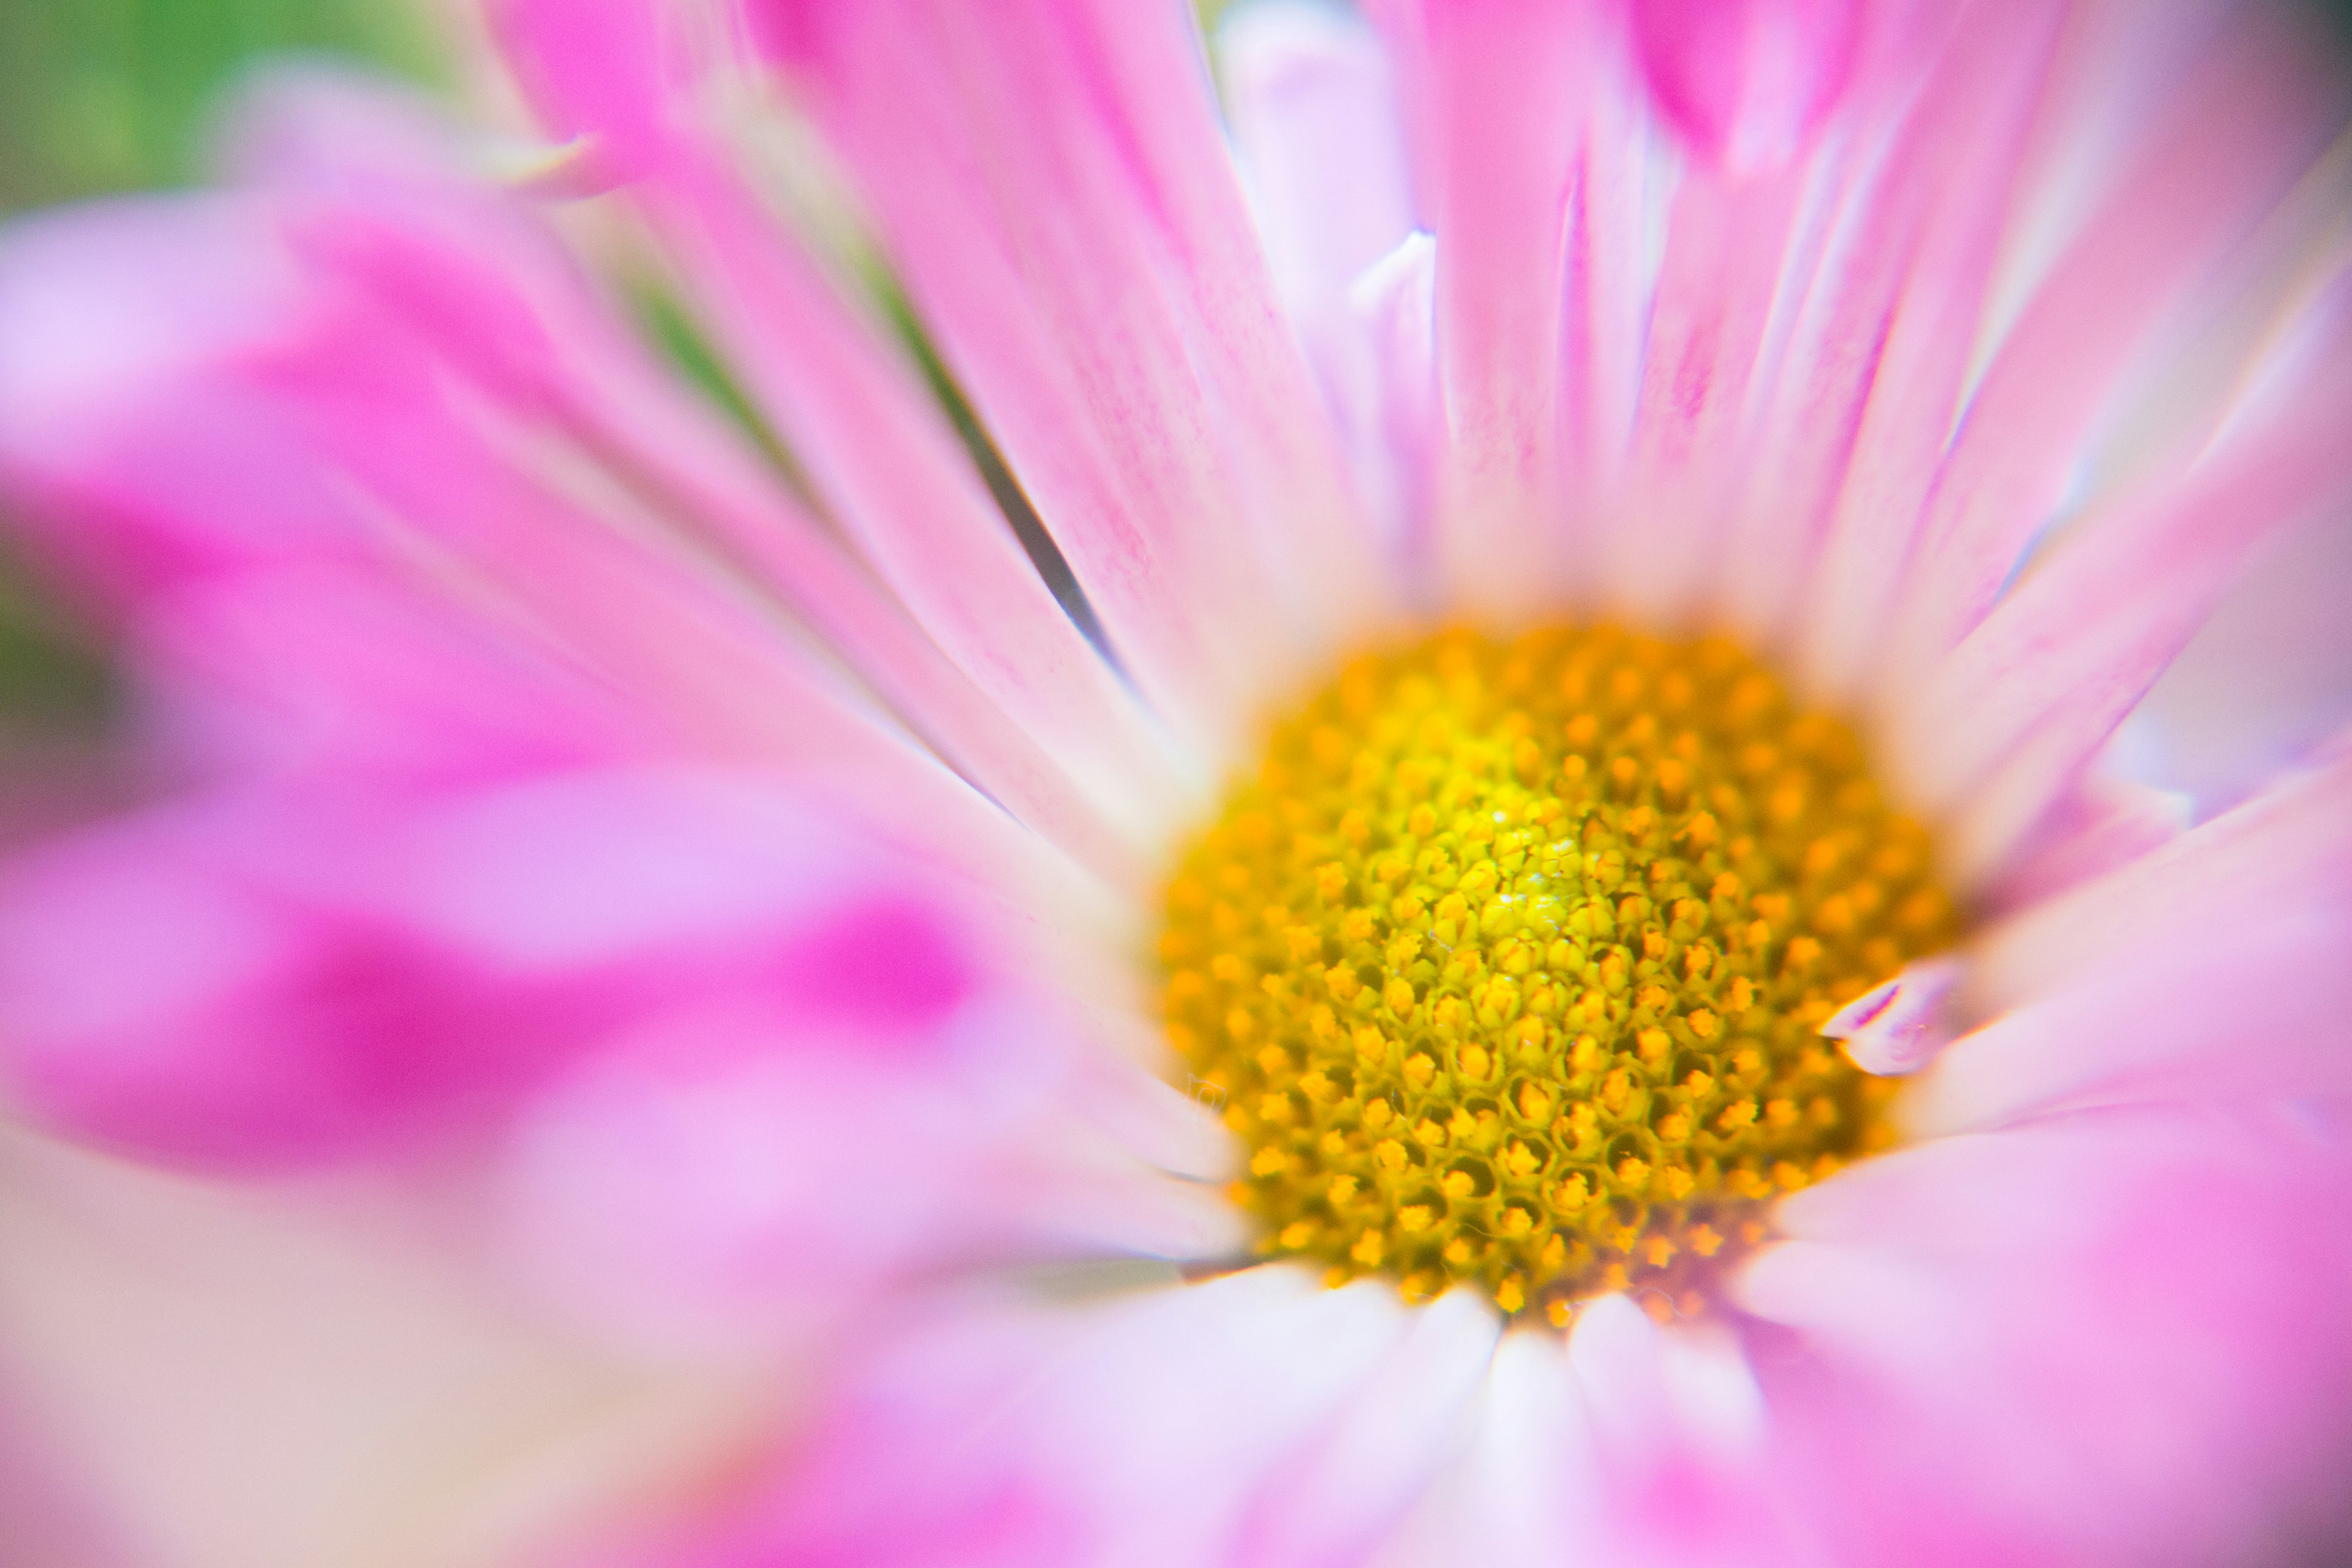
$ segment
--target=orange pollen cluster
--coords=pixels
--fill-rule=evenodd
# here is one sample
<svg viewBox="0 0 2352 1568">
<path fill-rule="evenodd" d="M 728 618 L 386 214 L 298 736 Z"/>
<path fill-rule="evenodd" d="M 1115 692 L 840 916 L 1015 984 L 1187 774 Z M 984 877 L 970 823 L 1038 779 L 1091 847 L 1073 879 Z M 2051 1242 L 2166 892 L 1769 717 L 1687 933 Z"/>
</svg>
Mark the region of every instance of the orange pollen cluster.
<svg viewBox="0 0 2352 1568">
<path fill-rule="evenodd" d="M 1470 1281 L 1509 1313 L 1541 1305 L 1560 1321 L 1579 1298 L 1627 1288 L 1695 1306 L 1710 1271 L 1764 1236 L 1768 1203 L 1888 1143 L 1887 1081 L 1864 1076 L 1817 1030 L 1841 1005 L 1956 937 L 1956 908 L 1934 879 L 1928 833 L 1885 805 L 1846 723 L 1794 707 L 1778 679 L 1730 641 L 1668 641 L 1606 626 L 1540 629 L 1506 640 L 1460 629 L 1360 658 L 1275 727 L 1255 775 L 1237 784 L 1167 886 L 1160 946 L 1165 1030 L 1198 1088 L 1250 1150 L 1234 1197 L 1261 1223 L 1261 1251 L 1320 1261 L 1330 1282 L 1387 1274 L 1414 1300 Z"/>
</svg>

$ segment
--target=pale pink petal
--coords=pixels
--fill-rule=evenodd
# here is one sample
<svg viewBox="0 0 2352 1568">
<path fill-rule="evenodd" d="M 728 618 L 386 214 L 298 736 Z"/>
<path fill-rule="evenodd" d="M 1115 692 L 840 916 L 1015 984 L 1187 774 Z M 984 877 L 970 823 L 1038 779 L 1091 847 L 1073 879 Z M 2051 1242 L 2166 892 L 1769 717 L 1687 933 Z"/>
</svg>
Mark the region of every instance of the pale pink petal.
<svg viewBox="0 0 2352 1568">
<path fill-rule="evenodd" d="M 1290 1269 L 1262 1268 L 1208 1283 L 1055 1309 L 971 1301 L 906 1335 L 847 1375 L 821 1421 L 793 1440 L 743 1500 L 639 1552 L 579 1554 L 580 1563 L 736 1564 L 783 1562 L 1073 1563 L 1121 1560 L 1171 1565 L 1234 1560 L 1255 1529 L 1250 1511 L 1264 1479 L 1341 1440 L 1333 1422 L 1410 1347 L 1406 1314 L 1390 1292 L 1369 1284 L 1327 1292 Z M 1337 1500 L 1376 1517 L 1388 1506 L 1377 1498 Z"/>
<path fill-rule="evenodd" d="M 12 1410 L 39 1423 L 18 1433 L 79 1481 L 103 1531 L 60 1560 L 24 1554 L 42 1542 L 39 1517 L 6 1513 L 11 1568 L 409 1568 L 424 1563 L 513 1560 L 551 1521 L 619 1498 L 674 1488 L 739 1445 L 752 1415 L 750 1381 L 739 1370 L 633 1362 L 560 1334 L 449 1256 L 425 1201 L 348 1187 L 254 1190 L 139 1169 L 12 1131 L 0 1143 L 8 1203 L 0 1208 L 0 1341 L 7 1344 Z"/>
<path fill-rule="evenodd" d="M 157 602 L 121 652 L 138 687 L 146 738 L 181 767 L 210 779 L 302 775 L 414 784 L 454 784 L 644 754 L 654 747 L 659 727 L 567 667 L 362 566 L 341 563 L 302 563 L 216 576 Z"/>
<path fill-rule="evenodd" d="M 1932 462 L 1948 433 L 2007 197 L 2064 12 L 2046 0 L 2010 0 L 1969 7 L 1943 46 L 1916 102 L 1891 119 L 1892 146 L 1874 174 L 1855 171 L 1848 232 L 1826 257 L 1817 299 L 1789 350 L 1790 365 L 1807 368 L 1779 393 L 1755 455 L 1757 468 L 1718 566 L 1716 593 L 1739 625 L 1788 637 L 1822 679 L 1841 640 L 1868 618 L 1840 613 L 1842 598 L 1882 591 L 1901 561 Z M 1816 550 L 1826 550 L 1814 611 L 1788 626 Z"/>
<path fill-rule="evenodd" d="M 1449 438 L 1439 484 L 1438 562 L 1453 599 L 1483 608 L 1528 608 L 1563 586 L 1570 559 L 1561 443 L 1566 409 L 1564 291 L 1581 124 L 1603 26 L 1595 6 L 1576 3 L 1467 5 L 1446 0 L 1388 0 L 1374 7 L 1412 95 L 1424 205 L 1438 237 L 1435 335 Z"/>
<path fill-rule="evenodd" d="M 1305 325 L 1341 306 L 1358 276 L 1403 241 L 1415 226 L 1415 213 L 1391 69 L 1378 37 L 1360 22 L 1307 0 L 1277 0 L 1239 7 L 1223 22 L 1215 47 L 1237 162 L 1245 178 L 1270 268 L 1286 307 Z"/>
<path fill-rule="evenodd" d="M 2148 946 L 2211 929 L 2217 910 L 2253 910 L 2309 897 L 2352 865 L 2352 749 L 2341 747 L 2318 765 L 2132 861 L 2044 903 L 2027 906 L 1989 929 L 1971 948 L 1972 984 L 1988 1004 L 2005 1006 L 2048 994 L 2075 976 Z"/>
<path fill-rule="evenodd" d="M 1782 1527 L 1771 1515 L 1754 1470 L 1760 1423 L 1737 1353 L 1711 1342 L 1684 1343 L 1692 1330 L 1658 1328 L 1629 1298 L 1611 1295 L 1583 1308 L 1570 1331 L 1568 1354 L 1591 1436 L 1592 1458 L 1608 1506 L 1610 1531 L 1627 1562 L 1775 1563 L 1791 1557 Z"/>
<path fill-rule="evenodd" d="M 1296 637 L 1357 626 L 1386 596 L 1297 346 L 1284 330 L 1217 132 L 1188 11 L 1171 0 L 1114 7 L 1106 0 L 1026 0 L 987 15 L 901 0 L 825 6 L 775 0 L 758 8 L 765 40 L 804 90 L 870 199 L 922 316 L 1069 560 L 1139 684 L 1188 730 L 1222 733 L 1236 700 L 1297 657 Z"/>
<path fill-rule="evenodd" d="M 1945 1016 L 1947 1000 L 1963 979 L 1964 968 L 1957 961 L 1946 959 L 1908 965 L 1901 975 L 1882 984 L 1844 1006 L 1821 1026 L 1820 1034 L 1843 1043 L 1845 1053 L 1862 1070 L 1880 1075 L 1898 1075 L 1917 1071 L 1936 1058 L 1950 1041 L 1951 1030 Z"/>
<path fill-rule="evenodd" d="M 2148 337 L 2284 195 L 2317 153 L 2326 131 L 2325 94 L 2285 30 L 2250 23 L 2211 51 L 2176 92 L 2134 166 L 2095 212 L 2001 346 L 1938 473 L 1895 624 L 1904 648 L 1930 654 L 1963 636 L 1987 610 L 2030 540 L 2059 503 L 2080 443 Z"/>
<path fill-rule="evenodd" d="M 2203 910 L 2205 921 L 2168 941 L 2150 942 L 2040 1001 L 2005 1014 L 1946 1049 L 1906 1105 L 1906 1121 L 1926 1136 L 2002 1125 L 2056 1109 L 2121 1103 L 2180 1102 L 2214 1106 L 2280 1097 L 2352 1094 L 2352 1064 L 2343 1049 L 2340 1023 L 2352 1005 L 2352 976 L 2339 958 L 2352 944 L 2352 902 L 2323 895 L 2296 903 L 2260 909 L 2231 900 Z"/>
<path fill-rule="evenodd" d="M 1404 567 L 1408 600 L 1413 609 L 1425 609 L 1437 588 L 1428 573 L 1436 467 L 1444 438 L 1437 374 L 1434 308 L 1435 245 L 1431 236 L 1418 232 L 1361 274 L 1349 293 L 1350 327 L 1368 342 L 1368 384 L 1358 399 L 1369 416 L 1352 430 L 1359 482 L 1369 499 L 1384 505 L 1383 521 Z"/>
<path fill-rule="evenodd" d="M 1603 1501 L 1591 1436 L 1562 1342 L 1554 1335 L 1515 1333 L 1506 1335 L 1495 1352 L 1469 1451 L 1430 1489 L 1385 1548 L 1370 1560 L 1387 1568 L 1467 1560 L 1508 1568 L 1540 1568 L 1557 1563 L 1564 1541 L 1598 1548 Z"/>
<path fill-rule="evenodd" d="M 1988 902 L 1995 909 L 2017 910 L 2053 897 L 2080 883 L 2116 868 L 2170 842 L 2190 826 L 2193 801 L 2180 793 L 2150 788 L 2127 779 L 2092 774 L 2062 796 L 2021 847 L 2008 868 L 1989 890 Z"/>
<path fill-rule="evenodd" d="M 1363 499 L 1391 542 L 1406 541 L 1424 521 L 1427 430 L 1394 427 L 1413 416 L 1400 406 L 1396 351 L 1414 307 L 1414 284 L 1400 270 L 1398 257 L 1412 253 L 1414 213 L 1392 74 L 1380 40 L 1365 25 L 1320 5 L 1284 0 L 1237 8 L 1217 34 L 1217 56 L 1234 149 L 1278 293 L 1303 342 Z M 1426 355 L 1428 322 L 1423 314 L 1422 350 Z"/>
<path fill-rule="evenodd" d="M 1382 1543 L 1439 1472 L 1458 1458 L 1473 1439 L 1498 1338 L 1499 1322 L 1490 1306 L 1473 1292 L 1462 1289 L 1415 1314 L 1388 1358 L 1388 1369 L 1337 1414 L 1328 1440 L 1263 1476 L 1229 1562 L 1276 1568 L 1360 1563 Z"/>
<path fill-rule="evenodd" d="M 2243 1113 L 2171 1110 L 2068 1118 L 2003 1135 L 1948 1140 L 1867 1163 L 1781 1205 L 1781 1226 L 1808 1240 L 1766 1252 L 1748 1268 L 1740 1297 L 1748 1309 L 1798 1331 L 1779 1357 L 1757 1361 L 1785 1441 L 1782 1482 L 1863 1561 L 2209 1562 L 2275 1526 L 2283 1500 L 2315 1484 L 2342 1441 L 2352 1356 L 2336 1327 L 2352 1291 L 2352 1258 L 2324 1212 L 2343 1175 L 2342 1128 L 2308 1110 L 2261 1108 Z M 2321 1503 L 2318 1529 L 2341 1529 L 2337 1507 Z"/>
<path fill-rule="evenodd" d="M 1083 1158 L 1086 1132 L 1062 1091 L 1081 1048 L 1040 1008 L 996 988 L 971 987 L 922 1021 L 920 1049 L 875 1049 L 879 1037 L 866 1014 L 828 1019 L 779 1005 L 749 985 L 599 1045 L 580 1070 L 538 1097 L 524 1117 L 510 1157 L 508 1253 L 584 1322 L 661 1342 L 763 1342 L 866 1310 L 876 1291 L 950 1268 L 999 1268 L 1022 1259 L 1223 1256 L 1244 1246 L 1230 1210 L 1209 1194 L 1110 1153 Z M 877 969 L 874 952 L 852 954 L 903 994 L 903 980 Z"/>
<path fill-rule="evenodd" d="M 2117 745 L 2130 755 L 2125 770 L 2149 785 L 2189 795 L 2200 818 L 2239 805 L 2305 758 L 2352 721 L 2352 619 L 2340 612 L 2352 595 L 2352 530 L 2322 526 L 2280 540 L 2261 554 L 2147 693 L 2118 736 Z"/>
<path fill-rule="evenodd" d="M 1895 742 L 1929 808 L 1967 813 L 1956 833 L 1961 865 L 1979 874 L 1994 868 L 2075 778 L 2229 586 L 2250 554 L 2273 534 L 2330 515 L 2352 492 L 2352 463 L 2345 458 L 2352 429 L 2338 407 L 2344 394 L 2338 376 L 2319 378 L 2307 388 L 2308 406 L 2266 428 L 2242 433 L 2188 477 L 2080 529 L 2020 584 L 1939 666 L 1903 714 Z"/>
<path fill-rule="evenodd" d="M 1738 184 L 1703 168 L 1687 171 L 1674 197 L 1664 252 L 1654 292 L 1624 495 L 1609 532 L 1603 570 L 1607 593 L 1653 621 L 1685 616 L 1744 465 L 1750 378 L 1771 368 L 1760 363 L 1768 320 L 1783 282 L 1801 288 L 1805 269 L 1795 251 L 1804 170 L 1801 168 Z"/>
</svg>

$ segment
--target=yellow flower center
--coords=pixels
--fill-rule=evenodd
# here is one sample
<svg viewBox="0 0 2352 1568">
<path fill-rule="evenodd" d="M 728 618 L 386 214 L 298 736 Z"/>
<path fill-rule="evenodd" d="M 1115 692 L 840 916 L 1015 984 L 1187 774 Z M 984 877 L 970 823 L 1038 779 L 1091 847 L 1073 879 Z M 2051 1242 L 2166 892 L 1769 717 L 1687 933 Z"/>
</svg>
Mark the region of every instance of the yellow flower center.
<svg viewBox="0 0 2352 1568">
<path fill-rule="evenodd" d="M 1935 879 L 1928 833 L 1886 805 L 1845 722 L 1793 706 L 1778 679 L 1732 642 L 1665 640 L 1607 626 L 1541 629 L 1507 640 L 1462 630 L 1359 659 L 1275 727 L 1257 772 L 1234 787 L 1167 887 L 1160 940 L 1165 1027 L 1196 1086 L 1251 1150 L 1234 1197 L 1262 1223 L 1261 1251 L 1322 1261 L 1329 1283 L 1383 1273 L 1415 1300 L 1474 1281 L 1507 1312 L 1542 1304 L 1560 1322 L 1578 1298 L 1631 1287 L 1693 1309 L 1711 1270 L 1765 1235 L 1765 1204 L 1889 1142 L 1888 1081 L 1863 1075 L 1818 1029 L 1840 1006 L 1956 936 L 1956 909 Z"/>
</svg>

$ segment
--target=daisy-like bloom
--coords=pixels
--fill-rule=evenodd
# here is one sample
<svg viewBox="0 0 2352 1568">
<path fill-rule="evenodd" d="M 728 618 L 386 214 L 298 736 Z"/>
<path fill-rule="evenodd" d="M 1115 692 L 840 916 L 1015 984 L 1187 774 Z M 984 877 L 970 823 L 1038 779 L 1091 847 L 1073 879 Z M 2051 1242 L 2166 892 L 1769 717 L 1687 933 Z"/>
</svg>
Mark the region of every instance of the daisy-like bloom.
<svg viewBox="0 0 2352 1568">
<path fill-rule="evenodd" d="M 2352 1439 L 2346 1010 L 2352 763 L 2325 749 L 2201 816 L 2131 776 L 2129 752 L 2200 744 L 2133 711 L 2257 556 L 2352 502 L 2352 248 L 2336 83 L 2284 14 L 2205 2 L 1394 0 L 1353 14 L 1267 0 L 1228 17 L 1211 72 L 1183 7 L 1153 0 L 510 0 L 492 19 L 552 148 L 506 161 L 375 90 L 309 77 L 265 85 L 235 124 L 231 193 L 39 219 L 0 253 L 0 459 L 47 552 L 120 632 L 139 707 L 135 806 L 20 851 L 0 892 L 0 1040 L 28 1112 L 119 1152 L 247 1174 L 356 1159 L 488 1199 L 493 1254 L 600 1328 L 726 1356 L 826 1345 L 764 1446 L 664 1519 L 581 1527 L 593 1563 L 2219 1562 L 2322 1551 L 2347 1524 L 2326 1483 Z M 614 298 L 680 342 L 703 392 L 667 373 Z M 2316 702 L 2273 739 L 2315 742 Z"/>
</svg>

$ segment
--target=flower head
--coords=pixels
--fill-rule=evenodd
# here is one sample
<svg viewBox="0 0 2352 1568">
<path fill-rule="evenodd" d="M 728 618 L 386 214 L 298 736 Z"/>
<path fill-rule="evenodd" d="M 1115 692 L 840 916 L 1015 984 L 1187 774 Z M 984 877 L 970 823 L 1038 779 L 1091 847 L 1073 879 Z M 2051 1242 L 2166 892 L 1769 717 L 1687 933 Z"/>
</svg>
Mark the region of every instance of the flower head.
<svg viewBox="0 0 2352 1568">
<path fill-rule="evenodd" d="M 140 1156 L 249 1173 L 338 1160 L 458 1169 L 538 1289 L 603 1328 L 730 1355 L 824 1343 L 838 1369 L 721 1501 L 646 1538 L 648 1561 L 2140 1561 L 2262 1548 L 2352 1420 L 2342 1015 L 2352 775 L 2339 753 L 2194 826 L 2117 767 L 2117 728 L 2260 549 L 2352 491 L 2339 103 L 2278 16 L 2197 4 L 1377 4 L 1369 19 L 1268 0 L 1228 20 L 1212 78 L 1172 3 L 508 0 L 493 18 L 555 150 L 517 190 L 480 177 L 463 135 L 377 90 L 298 75 L 247 103 L 229 195 L 39 219 L 0 252 L 0 468 L 121 638 L 145 706 L 133 755 L 151 804 L 21 853 L 0 889 L 1 1016 L 16 1094 L 48 1123 Z M 703 390 L 665 367 L 583 255 L 700 345 Z M 569 249 L 549 205 L 596 192 L 595 225 Z"/>
</svg>

